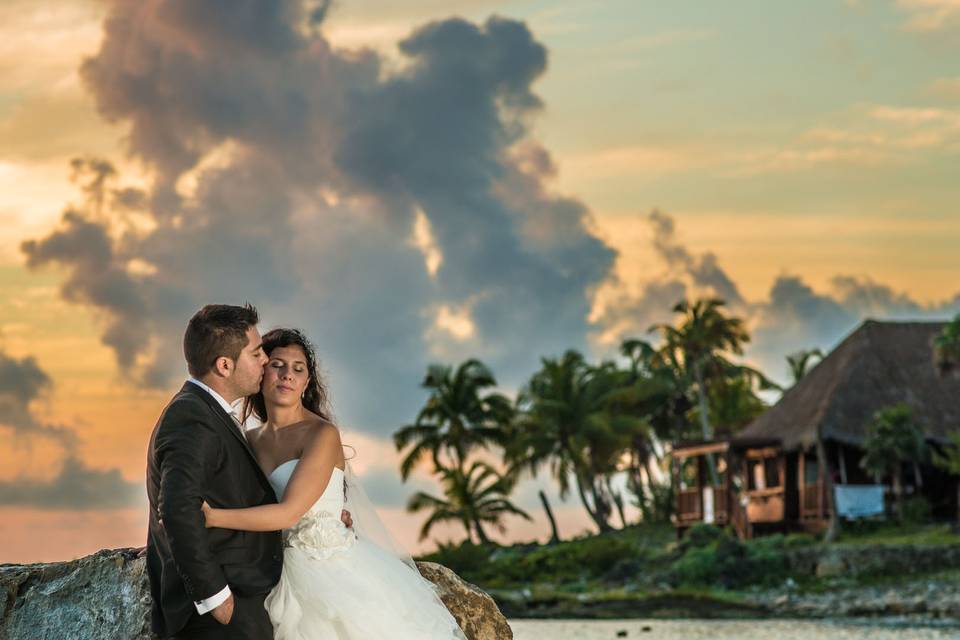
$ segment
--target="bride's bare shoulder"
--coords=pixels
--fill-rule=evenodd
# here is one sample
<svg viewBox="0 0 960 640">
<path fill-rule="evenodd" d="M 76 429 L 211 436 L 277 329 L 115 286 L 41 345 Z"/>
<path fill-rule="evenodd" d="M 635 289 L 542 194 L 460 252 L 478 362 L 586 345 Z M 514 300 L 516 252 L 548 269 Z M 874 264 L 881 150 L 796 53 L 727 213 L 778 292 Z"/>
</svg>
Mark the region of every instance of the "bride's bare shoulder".
<svg viewBox="0 0 960 640">
<path fill-rule="evenodd" d="M 318 441 L 325 443 L 334 443 L 339 444 L 340 440 L 340 432 L 338 427 L 333 423 L 311 412 L 304 426 L 309 444 Z"/>
</svg>

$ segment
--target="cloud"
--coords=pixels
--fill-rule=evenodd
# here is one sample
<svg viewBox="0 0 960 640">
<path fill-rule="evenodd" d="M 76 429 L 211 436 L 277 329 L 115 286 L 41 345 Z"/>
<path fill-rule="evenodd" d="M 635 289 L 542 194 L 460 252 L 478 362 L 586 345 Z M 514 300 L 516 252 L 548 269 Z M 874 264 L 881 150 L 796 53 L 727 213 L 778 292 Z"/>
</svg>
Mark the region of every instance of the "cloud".
<svg viewBox="0 0 960 640">
<path fill-rule="evenodd" d="M 523 23 L 494 16 L 480 25 L 457 18 L 423 24 L 398 44 L 403 67 L 395 71 L 374 51 L 339 49 L 325 37 L 316 5 L 295 1 L 227 3 L 159 2 L 109 2 L 101 49 L 82 64 L 81 74 L 102 116 L 127 129 L 128 153 L 147 168 L 151 184 L 141 192 L 126 190 L 121 177 L 113 175 L 88 192 L 86 204 L 66 210 L 57 229 L 21 245 L 30 267 L 64 266 L 63 298 L 94 310 L 103 323 L 101 340 L 113 349 L 119 367 L 143 384 L 162 387 L 183 373 L 179 343 L 187 318 L 204 303 L 254 301 L 267 325 L 300 325 L 317 341 L 339 413 L 350 425 L 380 433 L 391 431 L 417 412 L 416 385 L 432 353 L 455 359 L 479 355 L 510 385 L 529 374 L 540 354 L 583 345 L 594 290 L 609 277 L 616 253 L 592 232 L 592 214 L 581 201 L 551 193 L 552 160 L 530 135 L 530 124 L 543 105 L 532 85 L 547 69 L 547 52 Z M 429 228 L 430 243 L 417 242 L 417 226 Z M 90 184 L 91 165 L 80 178 Z"/>
<path fill-rule="evenodd" d="M 911 15 L 905 26 L 908 31 L 925 32 L 937 32 L 960 26 L 960 4 L 955 0 L 897 0 L 897 5 Z"/>
<path fill-rule="evenodd" d="M 5 35 L 0 45 L 0 93 L 9 92 L 21 98 L 35 87 L 44 87 L 43 91 L 58 90 L 71 85 L 75 86 L 75 64 L 77 56 L 83 53 L 98 34 L 98 12 L 96 2 L 74 1 L 45 6 L 26 0 L 5 0 L 0 6 L 0 21 L 5 27 Z"/>
<path fill-rule="evenodd" d="M 817 291 L 799 275 L 781 274 L 774 281 L 766 296 L 757 301 L 737 297 L 728 312 L 745 320 L 752 336 L 744 357 L 775 379 L 786 383 L 788 372 L 784 356 L 801 349 L 820 348 L 828 351 L 865 319 L 896 320 L 948 319 L 960 312 L 960 290 L 951 298 L 928 304 L 919 303 L 908 294 L 867 277 L 851 275 L 838 275 L 831 278 L 828 291 Z M 599 329 L 595 337 L 600 349 L 612 349 L 624 338 L 643 336 L 652 323 L 673 321 L 671 307 L 682 298 L 703 295 L 722 295 L 723 290 L 737 292 L 736 284 L 712 253 L 695 254 L 676 238 L 674 218 L 670 215 L 655 211 L 647 217 L 655 229 L 651 244 L 665 268 L 633 293 L 623 286 L 607 299 L 605 307 L 596 317 Z"/>
<path fill-rule="evenodd" d="M 645 144 L 641 145 L 617 146 L 593 150 L 570 156 L 564 161 L 564 167 L 569 174 L 597 179 L 626 176 L 642 176 L 649 179 L 672 174 L 692 172 L 706 168 L 719 167 L 732 160 L 729 153 L 725 159 L 719 150 L 700 144 Z"/>
<path fill-rule="evenodd" d="M 742 141 L 732 146 L 724 138 L 664 143 L 622 144 L 584 151 L 568 157 L 563 164 L 568 173 L 590 180 L 623 179 L 654 181 L 674 175 L 708 174 L 725 179 L 754 179 L 758 176 L 814 171 L 832 167 L 875 168 L 928 160 L 930 153 L 949 154 L 960 148 L 960 110 L 936 107 L 874 104 L 857 106 L 824 122 L 812 125 L 802 133 L 774 144 Z M 960 80 L 942 79 L 931 85 L 927 93 L 943 98 L 954 98 L 960 94 Z"/>
<path fill-rule="evenodd" d="M 907 293 L 895 291 L 890 287 L 867 278 L 845 275 L 833 277 L 829 292 L 817 292 L 798 276 L 782 275 L 773 283 L 768 299 L 755 304 L 751 321 L 755 327 L 753 345 L 747 355 L 762 366 L 769 374 L 786 381 L 785 355 L 801 349 L 821 348 L 826 351 L 834 347 L 859 324 L 866 319 L 889 320 L 947 320 L 960 312 L 960 291 L 954 297 L 937 303 L 923 304 L 912 299 Z"/>
<path fill-rule="evenodd" d="M 145 492 L 140 484 L 126 482 L 118 469 L 99 470 L 88 467 L 79 457 L 77 451 L 79 440 L 75 431 L 69 427 L 46 423 L 37 419 L 31 406 L 51 385 L 50 377 L 38 365 L 33 357 L 14 358 L 0 351 L 0 426 L 11 431 L 16 441 L 29 443 L 31 438 L 42 437 L 57 443 L 64 453 L 62 467 L 54 479 L 42 480 L 23 476 L 0 482 L 0 506 L 27 506 L 44 509 L 68 508 L 81 510 L 133 506 L 141 504 Z"/>
<path fill-rule="evenodd" d="M 63 509 L 86 510 L 119 508 L 143 505 L 145 493 L 141 484 L 127 482 L 118 469 L 100 470 L 89 468 L 80 459 L 69 455 L 63 462 L 62 470 L 50 481 L 42 481 L 26 478 L 17 478 L 10 481 L 0 481 L 0 506 L 24 506 L 33 508 L 54 510 Z"/>
<path fill-rule="evenodd" d="M 709 252 L 696 256 L 687 250 L 675 237 L 675 227 L 673 218 L 655 210 L 650 213 L 648 218 L 654 229 L 653 245 L 658 254 L 663 258 L 669 268 L 682 272 L 689 276 L 695 286 L 705 288 L 732 305 L 739 305 L 743 299 L 736 285 L 718 264 L 716 256 Z"/>
<path fill-rule="evenodd" d="M 622 338 L 644 336 L 652 325 L 674 320 L 672 309 L 680 300 L 698 297 L 719 297 L 725 301 L 734 312 L 743 312 L 747 304 L 735 282 L 720 265 L 715 254 L 709 251 L 698 254 L 690 250 L 677 237 L 674 217 L 656 209 L 643 217 L 651 229 L 650 241 L 651 253 L 659 259 L 662 269 L 640 284 L 620 281 L 609 283 L 599 304 L 591 317 L 594 323 L 593 342 L 595 348 L 602 350 L 618 345 Z"/>
<path fill-rule="evenodd" d="M 56 441 L 68 448 L 72 448 L 76 443 L 76 436 L 71 430 L 60 425 L 48 424 L 36 420 L 31 411 L 31 406 L 51 384 L 50 378 L 37 364 L 34 358 L 29 356 L 19 359 L 10 356 L 0 350 L 0 426 L 12 430 L 15 436 L 42 436 Z"/>
</svg>

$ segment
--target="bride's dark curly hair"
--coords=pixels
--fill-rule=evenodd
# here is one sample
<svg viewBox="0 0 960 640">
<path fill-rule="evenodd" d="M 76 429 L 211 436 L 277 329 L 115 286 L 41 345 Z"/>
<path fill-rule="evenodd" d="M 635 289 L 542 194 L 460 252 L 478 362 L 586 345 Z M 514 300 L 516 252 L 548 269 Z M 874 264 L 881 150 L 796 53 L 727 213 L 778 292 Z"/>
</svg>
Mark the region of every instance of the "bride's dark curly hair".
<svg viewBox="0 0 960 640">
<path fill-rule="evenodd" d="M 265 354 L 269 357 L 273 350 L 282 347 L 299 346 L 306 357 L 307 368 L 309 376 L 302 399 L 302 403 L 305 408 L 319 416 L 326 422 L 333 423 L 333 418 L 329 404 L 329 397 L 328 390 L 318 372 L 318 365 L 315 350 L 313 345 L 300 330 L 288 328 L 275 328 L 262 336 L 262 347 Z M 262 390 L 257 393 L 248 397 L 244 405 L 243 413 L 245 418 L 252 412 L 262 422 L 266 422 L 267 414 Z"/>
</svg>

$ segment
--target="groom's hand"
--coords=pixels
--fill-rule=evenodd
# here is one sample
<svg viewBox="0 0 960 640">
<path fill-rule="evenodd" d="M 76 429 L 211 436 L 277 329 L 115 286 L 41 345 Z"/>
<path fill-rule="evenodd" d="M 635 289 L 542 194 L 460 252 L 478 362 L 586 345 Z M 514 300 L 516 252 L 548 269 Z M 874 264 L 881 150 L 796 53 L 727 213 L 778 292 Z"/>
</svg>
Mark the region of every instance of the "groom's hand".
<svg viewBox="0 0 960 640">
<path fill-rule="evenodd" d="M 219 623 L 224 625 L 229 624 L 232 618 L 234 609 L 234 597 L 232 592 L 225 601 L 211 611 L 211 614 Z"/>
<path fill-rule="evenodd" d="M 353 528 L 353 523 L 352 518 L 350 512 L 346 510 L 342 510 L 341 519 L 344 524 L 347 528 Z"/>
</svg>

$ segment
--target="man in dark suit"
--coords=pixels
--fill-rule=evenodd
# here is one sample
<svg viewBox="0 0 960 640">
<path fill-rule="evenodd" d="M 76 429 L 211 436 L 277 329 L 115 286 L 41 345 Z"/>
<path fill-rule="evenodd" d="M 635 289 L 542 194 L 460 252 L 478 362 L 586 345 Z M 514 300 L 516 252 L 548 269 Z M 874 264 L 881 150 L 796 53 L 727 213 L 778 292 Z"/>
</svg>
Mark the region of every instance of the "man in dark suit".
<svg viewBox="0 0 960 640">
<path fill-rule="evenodd" d="M 147 488 L 150 510 L 146 554 L 152 597 L 152 629 L 162 637 L 186 638 L 272 640 L 273 629 L 263 605 L 264 598 L 280 578 L 282 563 L 281 532 L 246 532 L 206 527 L 201 505 L 204 500 L 214 506 L 234 509 L 278 502 L 248 443 L 233 404 L 258 390 L 266 361 L 257 327 L 258 313 L 252 306 L 207 305 L 192 317 L 184 335 L 184 352 L 191 377 L 164 410 L 150 438 L 147 466 Z"/>
</svg>

